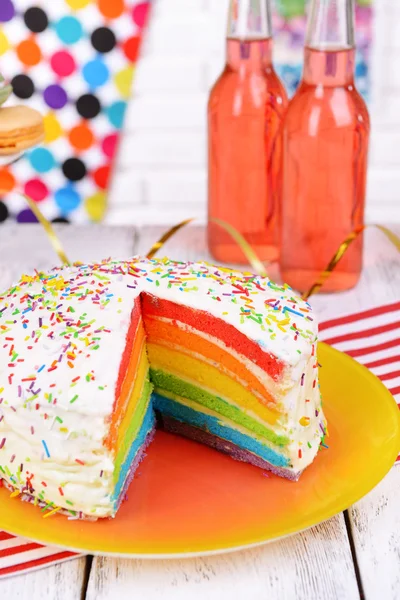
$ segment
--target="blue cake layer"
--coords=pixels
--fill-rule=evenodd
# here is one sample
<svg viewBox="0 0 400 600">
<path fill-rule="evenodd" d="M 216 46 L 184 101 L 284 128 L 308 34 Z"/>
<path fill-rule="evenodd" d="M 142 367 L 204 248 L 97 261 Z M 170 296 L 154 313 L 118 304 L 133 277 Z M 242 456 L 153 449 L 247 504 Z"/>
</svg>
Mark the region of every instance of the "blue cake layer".
<svg viewBox="0 0 400 600">
<path fill-rule="evenodd" d="M 113 495 L 113 499 L 118 502 L 120 494 L 124 491 L 125 483 L 128 476 L 132 476 L 133 474 L 131 470 L 133 464 L 136 456 L 146 441 L 147 436 L 155 428 L 155 417 L 151 399 L 147 409 L 140 429 L 121 467 L 119 478 L 115 487 Z"/>
<path fill-rule="evenodd" d="M 289 461 L 286 457 L 272 449 L 262 444 L 255 439 L 222 424 L 220 420 L 217 418 L 195 410 L 158 394 L 152 393 L 152 400 L 154 409 L 179 421 L 186 423 L 204 430 L 230 442 L 245 450 L 251 452 L 264 460 L 277 467 L 285 467 L 289 466 Z"/>
</svg>

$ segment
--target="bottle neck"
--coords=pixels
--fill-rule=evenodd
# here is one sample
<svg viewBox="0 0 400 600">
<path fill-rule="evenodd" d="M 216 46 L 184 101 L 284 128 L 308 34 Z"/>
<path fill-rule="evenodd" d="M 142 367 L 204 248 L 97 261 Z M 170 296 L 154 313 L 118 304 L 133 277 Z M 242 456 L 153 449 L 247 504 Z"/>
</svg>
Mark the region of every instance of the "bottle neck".
<svg viewBox="0 0 400 600">
<path fill-rule="evenodd" d="M 230 0 L 227 36 L 227 63 L 231 69 L 243 71 L 254 71 L 270 67 L 272 60 L 272 33 L 270 0 Z"/>
<path fill-rule="evenodd" d="M 354 0 L 312 0 L 309 14 L 306 39 L 306 47 L 312 48 L 318 50 L 341 50 L 354 48 L 355 44 L 354 31 L 354 23 L 355 17 Z"/>
<path fill-rule="evenodd" d="M 230 0 L 227 35 L 228 40 L 246 41 L 267 39 L 272 37 L 272 30 L 271 9 L 270 0 Z"/>
<path fill-rule="evenodd" d="M 355 56 L 355 49 L 353 48 L 338 50 L 322 50 L 306 47 L 305 52 L 303 78 L 303 82 L 311 86 L 337 87 L 350 86 L 354 84 Z"/>
<path fill-rule="evenodd" d="M 243 41 L 228 38 L 227 43 L 227 64 L 232 70 L 245 72 L 265 70 L 272 66 L 272 38 L 247 41 Z"/>
<path fill-rule="evenodd" d="M 336 86 L 351 85 L 354 81 L 355 58 L 354 21 L 354 0 L 312 0 L 309 14 L 306 41 L 303 81 L 312 85 Z"/>
</svg>

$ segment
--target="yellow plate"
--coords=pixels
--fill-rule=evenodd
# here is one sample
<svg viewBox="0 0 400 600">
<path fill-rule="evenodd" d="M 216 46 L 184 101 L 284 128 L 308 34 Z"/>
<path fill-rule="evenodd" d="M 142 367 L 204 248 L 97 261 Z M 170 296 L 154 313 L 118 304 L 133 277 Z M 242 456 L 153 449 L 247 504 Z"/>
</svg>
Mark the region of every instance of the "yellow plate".
<svg viewBox="0 0 400 600">
<path fill-rule="evenodd" d="M 366 494 L 382 479 L 392 466 L 400 450 L 400 413 L 391 395 L 376 377 L 349 357 L 321 343 L 318 357 L 322 365 L 320 377 L 326 415 L 329 423 L 329 449 L 323 449 L 311 467 L 305 471 L 297 484 L 266 473 L 259 469 L 233 460 L 204 446 L 159 431 L 149 452 L 129 490 L 128 497 L 115 519 L 95 522 L 69 521 L 60 514 L 44 520 L 39 509 L 10 496 L 6 489 L 0 489 L 0 529 L 44 543 L 82 552 L 148 558 L 213 553 L 261 544 L 305 529 L 329 518 L 347 508 Z"/>
</svg>

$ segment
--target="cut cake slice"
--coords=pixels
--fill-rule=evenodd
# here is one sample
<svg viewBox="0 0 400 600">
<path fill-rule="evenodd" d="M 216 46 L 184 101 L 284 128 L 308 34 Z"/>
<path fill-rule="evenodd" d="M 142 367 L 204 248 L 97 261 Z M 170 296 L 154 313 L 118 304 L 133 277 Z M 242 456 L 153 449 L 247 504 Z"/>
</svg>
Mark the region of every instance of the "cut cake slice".
<svg viewBox="0 0 400 600">
<path fill-rule="evenodd" d="M 310 305 L 299 298 L 288 286 L 278 286 L 266 278 L 202 263 L 187 263 L 136 257 L 128 261 L 107 261 L 98 264 L 80 265 L 22 277 L 18 284 L 0 296 L 0 479 L 21 498 L 52 510 L 66 512 L 72 518 L 97 518 L 115 515 L 138 465 L 154 435 L 156 423 L 163 428 L 211 446 L 234 457 L 295 481 L 316 456 L 326 429 L 318 384 L 317 325 Z"/>
</svg>

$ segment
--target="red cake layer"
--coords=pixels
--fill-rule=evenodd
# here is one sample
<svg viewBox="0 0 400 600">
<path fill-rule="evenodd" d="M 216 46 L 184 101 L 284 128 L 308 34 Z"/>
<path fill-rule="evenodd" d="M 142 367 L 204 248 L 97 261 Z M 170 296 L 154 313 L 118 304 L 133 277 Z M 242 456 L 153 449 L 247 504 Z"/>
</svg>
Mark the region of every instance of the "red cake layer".
<svg viewBox="0 0 400 600">
<path fill-rule="evenodd" d="M 227 374 L 235 380 L 240 381 L 242 385 L 252 392 L 258 394 L 260 401 L 267 405 L 276 404 L 276 400 L 260 381 L 246 365 L 243 361 L 231 354 L 225 348 L 213 343 L 213 338 L 210 340 L 203 338 L 198 332 L 190 330 L 185 330 L 175 325 L 170 321 L 162 321 L 147 314 L 144 317 L 147 343 L 160 346 L 174 348 L 178 347 L 180 352 L 186 353 L 189 357 L 195 353 L 211 365 L 221 365 L 221 371 Z"/>
<path fill-rule="evenodd" d="M 145 334 L 141 314 L 140 300 L 136 298 L 131 314 L 131 320 L 127 335 L 125 348 L 122 357 L 119 370 L 118 378 L 115 390 L 115 400 L 110 425 L 109 433 L 103 444 L 110 450 L 114 449 L 117 443 L 118 429 L 124 416 L 126 405 L 129 399 L 129 394 L 132 383 L 136 377 L 136 373 L 140 359 L 143 345 L 145 342 Z"/>
<path fill-rule="evenodd" d="M 216 317 L 204 311 L 196 310 L 165 300 L 160 299 L 152 295 L 143 292 L 141 296 L 143 316 L 152 316 L 166 318 L 183 323 L 199 331 L 210 335 L 222 341 L 230 348 L 243 355 L 256 364 L 266 372 L 276 381 L 280 380 L 284 366 L 282 362 L 274 356 L 263 351 L 258 344 L 240 332 L 233 326 Z"/>
<path fill-rule="evenodd" d="M 136 334 L 141 316 L 140 301 L 138 297 L 134 302 L 134 306 L 131 313 L 131 320 L 126 339 L 126 346 L 121 360 L 115 394 L 116 401 L 120 396 L 122 387 L 128 368 L 131 357 L 133 347 L 135 340 Z"/>
</svg>

